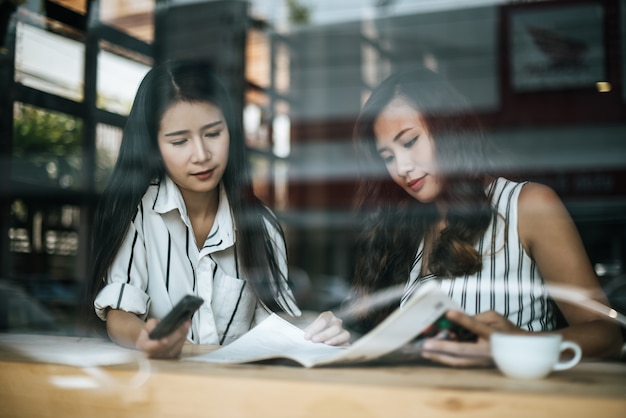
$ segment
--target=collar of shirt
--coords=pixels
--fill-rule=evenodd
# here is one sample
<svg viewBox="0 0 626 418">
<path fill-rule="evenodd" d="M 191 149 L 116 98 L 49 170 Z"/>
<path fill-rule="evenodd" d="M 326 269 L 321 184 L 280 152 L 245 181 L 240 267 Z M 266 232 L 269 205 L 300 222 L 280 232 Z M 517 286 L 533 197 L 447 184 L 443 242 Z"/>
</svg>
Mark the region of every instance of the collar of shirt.
<svg viewBox="0 0 626 418">
<path fill-rule="evenodd" d="M 234 224 L 228 199 L 222 183 L 219 186 L 219 201 L 217 213 L 211 230 L 204 243 L 201 253 L 211 253 L 225 249 L 234 245 L 235 239 L 234 228 Z M 182 221 L 191 229 L 191 225 L 186 211 L 186 207 L 181 193 L 177 186 L 169 176 L 165 176 L 164 180 L 160 183 L 153 207 L 154 211 L 163 214 L 174 210 L 178 210 Z"/>
</svg>

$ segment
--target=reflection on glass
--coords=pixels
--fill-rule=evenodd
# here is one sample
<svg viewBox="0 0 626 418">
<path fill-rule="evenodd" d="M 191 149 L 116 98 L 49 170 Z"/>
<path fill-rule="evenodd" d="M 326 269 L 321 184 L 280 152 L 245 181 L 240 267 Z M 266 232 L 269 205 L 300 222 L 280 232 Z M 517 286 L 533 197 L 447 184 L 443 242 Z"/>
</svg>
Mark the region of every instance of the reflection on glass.
<svg viewBox="0 0 626 418">
<path fill-rule="evenodd" d="M 97 93 L 97 105 L 99 108 L 124 115 L 128 115 L 130 111 L 137 88 L 143 77 L 150 68 L 150 66 L 122 56 L 105 50 L 100 50 L 98 60 Z"/>
<path fill-rule="evenodd" d="M 289 180 L 288 182 L 289 166 L 289 162 L 282 160 L 277 160 L 274 165 L 274 170 L 275 202 L 273 208 L 275 210 L 287 210 L 289 201 L 288 200 Z"/>
<path fill-rule="evenodd" d="M 270 146 L 269 135 L 269 128 L 267 120 L 267 108 L 260 103 L 264 102 L 264 94 L 252 90 L 247 93 L 247 103 L 244 108 L 243 113 L 243 122 L 245 134 L 246 145 L 251 148 L 259 150 L 269 150 Z"/>
<path fill-rule="evenodd" d="M 285 42 L 276 42 L 275 47 L 275 55 L 274 59 L 275 71 L 275 76 L 274 83 L 276 91 L 282 94 L 288 94 L 290 90 L 291 77 L 290 76 L 290 59 L 291 59 L 289 47 Z"/>
<path fill-rule="evenodd" d="M 96 158 L 95 181 L 95 189 L 99 192 L 103 191 L 109 178 L 117 159 L 122 138 L 123 129 L 114 126 L 99 124 L 96 130 Z"/>
<path fill-rule="evenodd" d="M 285 158 L 289 156 L 290 152 L 290 136 L 291 125 L 289 116 L 283 114 L 279 114 L 274 118 L 272 127 L 273 129 L 273 152 L 278 157 Z"/>
<path fill-rule="evenodd" d="M 263 156 L 253 152 L 250 156 L 250 161 L 252 181 L 252 185 L 255 195 L 267 205 L 272 206 L 271 186 L 270 182 L 271 178 L 271 164 L 269 160 Z"/>
<path fill-rule="evenodd" d="M 99 1 L 99 17 L 102 22 L 141 40 L 145 42 L 152 42 L 154 38 L 154 18 L 155 0 L 128 0 L 124 1 Z"/>
<path fill-rule="evenodd" d="M 81 185 L 81 171 L 82 161 L 81 152 L 82 120 L 62 113 L 54 112 L 19 103 L 15 104 L 14 111 L 14 127 L 12 173 L 12 179 L 18 186 L 33 187 L 51 187 L 66 189 L 79 189 Z"/>
<path fill-rule="evenodd" d="M 259 87 L 264 88 L 269 88 L 271 75 L 270 61 L 270 46 L 267 34 L 254 29 L 250 29 L 247 35 L 246 44 L 246 63 L 245 74 L 246 80 Z"/>
<path fill-rule="evenodd" d="M 72 205 L 63 205 L 51 203 L 42 204 L 38 202 L 31 202 L 21 199 L 14 200 L 11 207 L 12 225 L 9 229 L 10 248 L 11 252 L 20 254 L 41 253 L 58 256 L 77 256 L 79 241 L 78 231 L 80 215 L 80 208 Z M 72 272 L 66 271 L 62 276 L 71 276 Z"/>
<path fill-rule="evenodd" d="M 26 86 L 74 100 L 80 102 L 83 98 L 83 79 L 85 48 L 83 43 L 21 22 L 17 26 L 16 38 L 15 77 L 16 81 Z"/>
<path fill-rule="evenodd" d="M 244 107 L 243 118 L 243 122 L 246 138 L 249 138 L 248 142 L 251 147 L 253 144 L 260 128 L 261 124 L 261 107 L 254 103 L 249 103 Z"/>
</svg>

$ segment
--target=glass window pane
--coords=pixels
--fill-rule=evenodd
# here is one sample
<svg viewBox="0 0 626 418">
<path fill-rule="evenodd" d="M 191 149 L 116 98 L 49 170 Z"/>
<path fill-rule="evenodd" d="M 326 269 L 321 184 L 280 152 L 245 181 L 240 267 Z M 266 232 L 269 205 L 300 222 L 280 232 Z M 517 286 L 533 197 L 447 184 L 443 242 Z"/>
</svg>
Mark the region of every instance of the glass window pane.
<svg viewBox="0 0 626 418">
<path fill-rule="evenodd" d="M 270 47 L 269 38 L 267 34 L 258 30 L 250 29 L 247 36 L 246 55 L 246 61 L 245 76 L 248 81 L 260 87 L 265 88 L 270 87 Z"/>
<path fill-rule="evenodd" d="M 271 163 L 266 157 L 255 153 L 250 155 L 250 164 L 251 168 L 252 184 L 254 192 L 265 204 L 272 206 L 271 186 L 270 182 L 272 176 L 271 172 L 272 168 Z"/>
<path fill-rule="evenodd" d="M 122 138 L 123 129 L 107 125 L 100 124 L 97 126 L 96 141 L 96 159 L 95 186 L 97 192 L 103 191 L 116 162 Z"/>
<path fill-rule="evenodd" d="M 246 93 L 246 103 L 243 112 L 243 122 L 246 138 L 246 144 L 248 147 L 260 150 L 270 150 L 270 128 L 268 119 L 269 115 L 269 100 L 266 94 L 258 90 L 249 89 Z"/>
<path fill-rule="evenodd" d="M 102 22 L 141 40 L 148 42 L 152 42 L 154 37 L 154 29 L 153 24 L 154 18 L 155 0 L 108 0 L 99 2 L 100 7 L 99 16 Z"/>
<path fill-rule="evenodd" d="M 66 189 L 79 189 L 81 185 L 81 176 L 82 158 L 81 154 L 82 120 L 65 114 L 42 109 L 16 102 L 14 109 L 14 127 L 12 173 L 12 179 L 18 186 L 33 187 L 50 187 Z"/>
<path fill-rule="evenodd" d="M 288 191 L 289 189 L 289 161 L 277 160 L 274 165 L 274 172 L 275 202 L 273 206 L 275 210 L 288 210 L 289 199 Z"/>
<path fill-rule="evenodd" d="M 84 76 L 83 78 L 85 48 L 83 43 L 24 23 L 19 23 L 17 27 L 16 44 L 15 78 L 17 82 L 30 87 L 77 101 L 81 101 L 83 97 Z"/>
<path fill-rule="evenodd" d="M 290 61 L 291 59 L 289 47 L 283 42 L 277 42 L 275 49 L 275 78 L 274 82 L 276 91 L 282 94 L 288 94 L 290 90 L 291 77 L 290 76 Z"/>
<path fill-rule="evenodd" d="M 97 88 L 98 92 L 97 107 L 120 114 L 127 115 L 130 111 L 134 98 L 138 86 L 144 76 L 150 68 L 150 66 L 115 53 L 104 50 L 100 50 L 98 60 L 98 65 Z"/>
</svg>

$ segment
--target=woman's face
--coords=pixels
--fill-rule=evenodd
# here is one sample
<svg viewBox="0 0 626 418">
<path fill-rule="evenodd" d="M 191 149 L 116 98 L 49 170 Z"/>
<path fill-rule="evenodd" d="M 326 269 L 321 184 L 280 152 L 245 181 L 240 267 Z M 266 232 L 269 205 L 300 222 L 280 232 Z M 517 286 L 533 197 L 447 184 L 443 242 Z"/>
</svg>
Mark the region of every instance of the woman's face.
<svg viewBox="0 0 626 418">
<path fill-rule="evenodd" d="M 185 198 L 197 194 L 203 194 L 217 190 L 217 186 L 221 180 L 227 164 L 229 152 L 229 134 L 225 119 L 220 109 L 211 103 L 207 102 L 178 102 L 169 107 L 163 115 L 158 132 L 158 143 L 160 151 L 167 173 L 177 185 Z"/>
<path fill-rule="evenodd" d="M 419 111 L 412 107 L 403 97 L 395 97 L 382 111 L 375 120 L 373 126 L 378 154 L 383 161 L 393 181 L 406 191 L 410 196 L 424 203 L 435 201 L 441 190 L 441 183 L 435 158 L 435 146 Z"/>
</svg>

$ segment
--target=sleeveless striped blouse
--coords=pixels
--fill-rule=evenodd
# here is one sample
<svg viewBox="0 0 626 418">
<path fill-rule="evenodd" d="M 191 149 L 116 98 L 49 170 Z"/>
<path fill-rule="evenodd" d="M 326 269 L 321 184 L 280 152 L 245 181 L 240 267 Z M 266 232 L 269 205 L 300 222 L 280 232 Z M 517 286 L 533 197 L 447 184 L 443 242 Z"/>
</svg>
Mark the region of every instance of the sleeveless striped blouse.
<svg viewBox="0 0 626 418">
<path fill-rule="evenodd" d="M 522 329 L 530 331 L 542 331 L 551 330 L 556 327 L 556 318 L 552 301 L 548 299 L 544 283 L 535 263 L 524 250 L 518 235 L 518 198 L 524 183 L 518 183 L 499 177 L 488 188 L 487 193 L 492 196 L 492 205 L 497 211 L 485 233 L 475 247 L 483 256 L 483 269 L 477 273 L 454 278 L 439 278 L 434 275 L 419 276 L 422 267 L 423 241 L 420 245 L 401 302 L 401 306 L 420 284 L 432 280 L 438 280 L 443 290 L 466 312 L 471 315 L 488 310 L 495 310 Z"/>
</svg>

